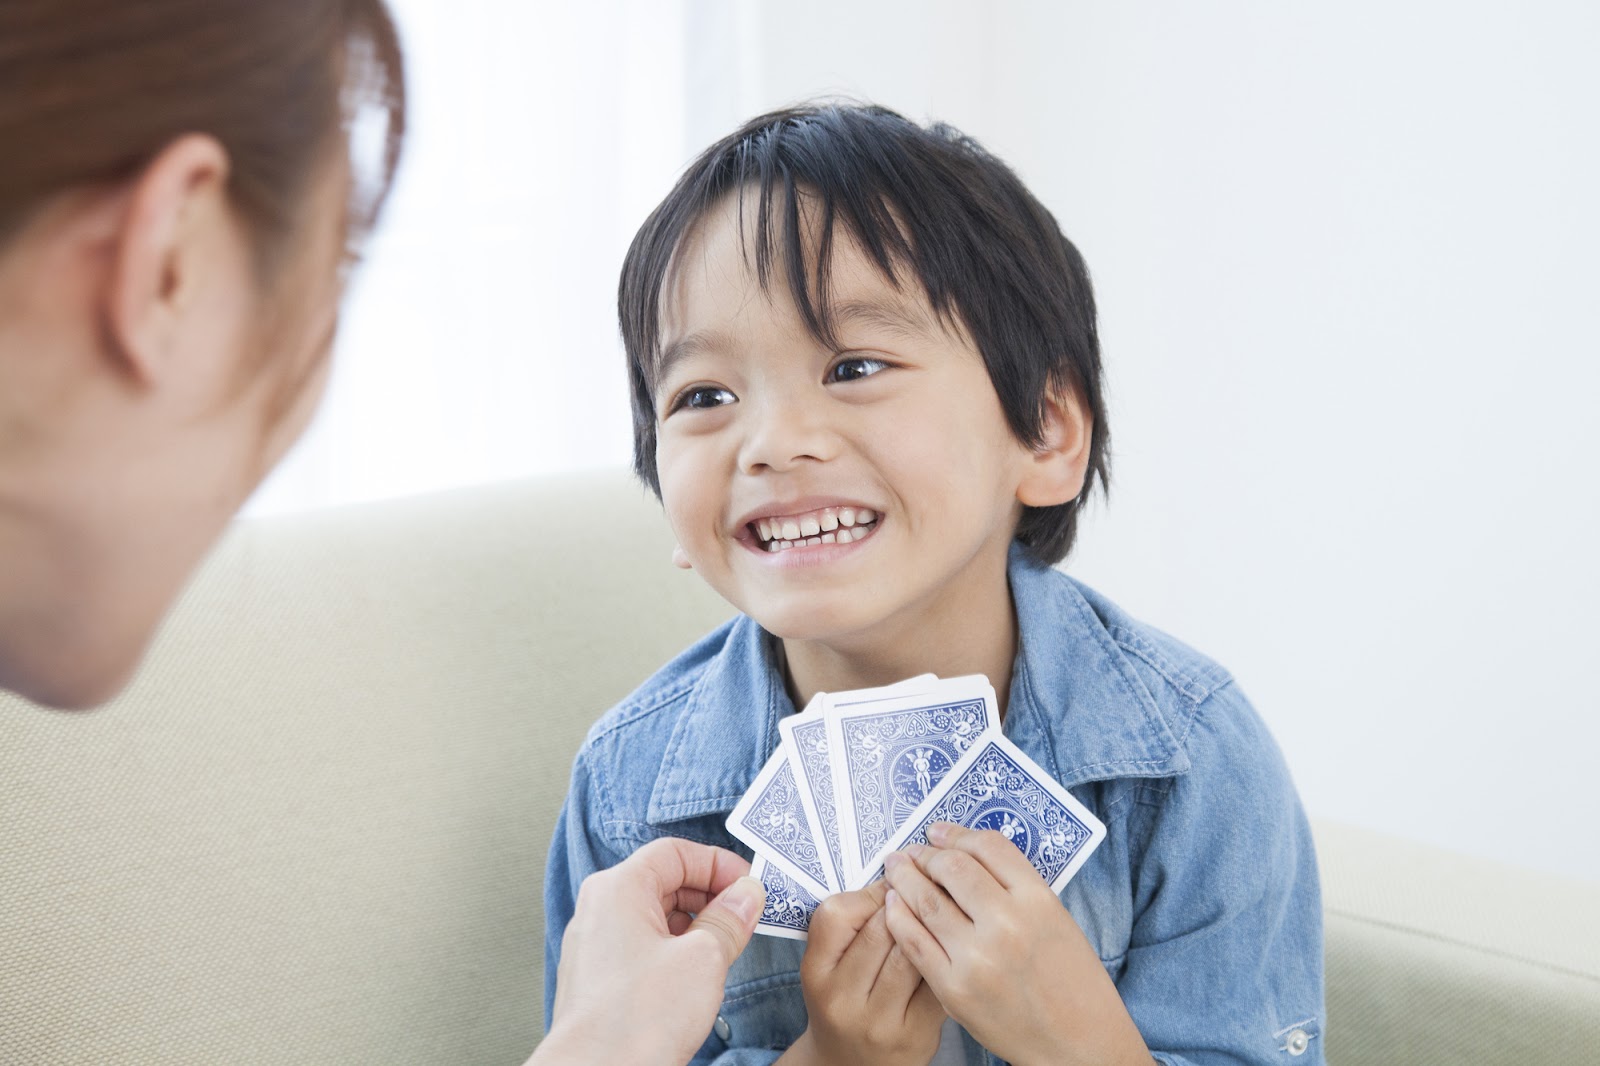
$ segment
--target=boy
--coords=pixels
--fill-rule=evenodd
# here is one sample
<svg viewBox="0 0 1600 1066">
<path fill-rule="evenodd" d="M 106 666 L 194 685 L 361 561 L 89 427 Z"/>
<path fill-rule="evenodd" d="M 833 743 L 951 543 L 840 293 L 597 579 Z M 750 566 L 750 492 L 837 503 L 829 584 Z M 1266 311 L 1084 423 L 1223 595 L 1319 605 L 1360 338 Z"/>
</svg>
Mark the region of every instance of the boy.
<svg viewBox="0 0 1600 1066">
<path fill-rule="evenodd" d="M 987 675 L 1000 698 L 1003 732 L 1107 823 L 1108 838 L 1059 898 L 999 834 L 955 830 L 889 862 L 885 883 L 830 898 L 814 915 L 808 944 L 758 936 L 730 973 L 721 1013 L 696 1062 L 751 1063 L 1104 1062 L 1222 1063 L 1321 1062 L 1321 908 L 1310 835 L 1280 755 L 1226 672 L 1052 568 L 1071 548 L 1079 509 L 1108 469 L 1094 304 L 1082 258 L 1005 165 L 948 127 L 921 128 L 882 108 L 820 105 L 760 117 L 704 152 L 639 231 L 624 265 L 619 302 L 633 392 L 636 470 L 661 498 L 681 548 L 674 554 L 744 613 L 679 656 L 596 724 L 578 757 L 547 876 L 547 997 L 579 882 L 658 836 L 673 835 L 736 848 L 722 822 L 779 741 L 777 722 L 817 693 L 883 685 L 921 673 Z"/>
</svg>

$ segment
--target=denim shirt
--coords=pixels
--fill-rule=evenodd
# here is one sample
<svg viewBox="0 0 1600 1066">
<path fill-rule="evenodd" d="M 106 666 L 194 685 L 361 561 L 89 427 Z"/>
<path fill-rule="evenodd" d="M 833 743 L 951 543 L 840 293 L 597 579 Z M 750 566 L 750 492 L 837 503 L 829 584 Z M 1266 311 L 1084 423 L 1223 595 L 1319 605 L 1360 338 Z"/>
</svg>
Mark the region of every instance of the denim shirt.
<svg viewBox="0 0 1600 1066">
<path fill-rule="evenodd" d="M 1058 571 L 1033 565 L 1014 549 L 1008 570 L 1020 637 L 1003 732 L 1107 824 L 1106 838 L 1060 897 L 1093 945 L 1157 1062 L 1171 1064 L 1323 1064 L 1323 966 L 1320 892 L 1309 828 L 1277 745 L 1227 672 Z M 546 882 L 546 1017 L 550 1011 L 561 942 L 582 879 L 667 834 L 748 852 L 722 823 L 779 742 L 778 720 L 794 711 L 779 670 L 775 638 L 741 615 L 682 653 L 595 724 L 576 759 L 568 796 L 552 842 Z M 804 943 L 758 935 L 730 971 L 718 1022 L 693 1062 L 730 1066 L 771 1063 L 804 1031 L 807 1021 L 798 972 Z M 1000 1062 L 963 1032 L 968 1063 Z M 618 1024 L 642 1024 L 620 1009 Z"/>
</svg>

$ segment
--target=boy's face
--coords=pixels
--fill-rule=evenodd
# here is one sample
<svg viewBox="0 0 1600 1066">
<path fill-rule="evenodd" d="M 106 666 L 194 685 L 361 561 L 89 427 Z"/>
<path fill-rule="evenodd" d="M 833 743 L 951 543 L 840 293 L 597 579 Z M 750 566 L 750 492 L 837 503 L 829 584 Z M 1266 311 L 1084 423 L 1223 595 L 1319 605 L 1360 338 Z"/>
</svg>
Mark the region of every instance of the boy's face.
<svg viewBox="0 0 1600 1066">
<path fill-rule="evenodd" d="M 913 277 L 898 291 L 838 228 L 833 235 L 832 298 L 841 350 L 832 350 L 805 329 L 780 273 L 764 292 L 741 247 L 736 204 L 731 197 L 710 211 L 681 247 L 662 297 L 662 370 L 655 393 L 658 422 L 657 467 L 668 520 L 692 566 L 727 600 L 781 638 L 869 647 L 910 638 L 926 626 L 958 626 L 965 606 L 1005 592 L 1005 561 L 1021 508 L 1017 492 L 1037 460 L 1011 433 L 981 357 L 964 334 L 937 320 Z"/>
</svg>

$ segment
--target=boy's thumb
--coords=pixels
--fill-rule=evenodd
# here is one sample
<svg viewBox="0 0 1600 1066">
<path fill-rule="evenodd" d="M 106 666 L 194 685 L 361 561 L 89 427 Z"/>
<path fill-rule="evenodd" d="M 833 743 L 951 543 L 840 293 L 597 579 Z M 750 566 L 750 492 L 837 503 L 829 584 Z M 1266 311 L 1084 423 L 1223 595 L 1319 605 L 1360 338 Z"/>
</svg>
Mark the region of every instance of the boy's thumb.
<svg viewBox="0 0 1600 1066">
<path fill-rule="evenodd" d="M 746 876 L 738 879 L 705 907 L 686 931 L 685 936 L 700 929 L 712 935 L 720 948 L 725 966 L 730 967 L 742 952 L 750 939 L 763 908 L 765 899 L 765 888 L 759 880 Z"/>
</svg>

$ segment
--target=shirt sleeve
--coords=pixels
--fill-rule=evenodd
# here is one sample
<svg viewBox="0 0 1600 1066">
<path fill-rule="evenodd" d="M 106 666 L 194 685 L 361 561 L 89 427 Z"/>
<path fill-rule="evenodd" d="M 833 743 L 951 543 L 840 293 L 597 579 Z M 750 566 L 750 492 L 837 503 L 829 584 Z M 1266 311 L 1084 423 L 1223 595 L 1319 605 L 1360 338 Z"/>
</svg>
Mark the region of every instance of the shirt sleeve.
<svg viewBox="0 0 1600 1066">
<path fill-rule="evenodd" d="M 1322 913 L 1316 860 L 1308 824 L 1279 750 L 1237 686 L 1229 683 L 1198 707 L 1187 744 L 1192 766 L 1187 774 L 1144 784 L 1133 819 L 1134 840 L 1144 839 L 1143 851 L 1133 854 L 1134 918 L 1128 953 L 1117 986 L 1156 1061 L 1170 1066 L 1232 1066 L 1267 1063 L 1322 1066 L 1321 1021 L 1324 1015 Z"/>
</svg>

